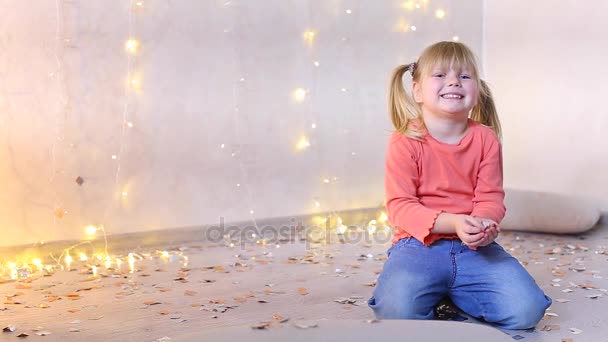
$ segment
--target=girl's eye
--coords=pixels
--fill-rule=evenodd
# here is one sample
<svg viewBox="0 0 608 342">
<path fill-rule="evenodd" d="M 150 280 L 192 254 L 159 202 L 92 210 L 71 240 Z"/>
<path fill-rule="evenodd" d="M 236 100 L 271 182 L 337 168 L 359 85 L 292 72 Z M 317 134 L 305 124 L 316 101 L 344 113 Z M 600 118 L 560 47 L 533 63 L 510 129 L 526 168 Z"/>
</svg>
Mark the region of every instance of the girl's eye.
<svg viewBox="0 0 608 342">
<path fill-rule="evenodd" d="M 439 73 L 437 74 L 433 74 L 433 77 L 442 77 L 445 75 L 443 74 Z"/>
<path fill-rule="evenodd" d="M 466 79 L 470 79 L 472 78 L 468 75 L 461 75 L 461 78 Z"/>
</svg>

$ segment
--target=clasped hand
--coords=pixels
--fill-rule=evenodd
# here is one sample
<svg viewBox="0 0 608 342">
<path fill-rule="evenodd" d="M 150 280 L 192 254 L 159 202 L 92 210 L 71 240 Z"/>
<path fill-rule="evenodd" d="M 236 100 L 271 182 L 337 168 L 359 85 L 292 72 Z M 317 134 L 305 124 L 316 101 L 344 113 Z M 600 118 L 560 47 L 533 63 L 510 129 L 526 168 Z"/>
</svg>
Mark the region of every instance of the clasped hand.
<svg viewBox="0 0 608 342">
<path fill-rule="evenodd" d="M 485 246 L 491 244 L 497 237 L 500 232 L 500 228 L 497 223 L 489 219 L 475 217 L 467 215 L 458 215 L 455 222 L 455 229 L 458 236 L 463 243 L 473 250 L 475 250 L 479 247 Z"/>
</svg>

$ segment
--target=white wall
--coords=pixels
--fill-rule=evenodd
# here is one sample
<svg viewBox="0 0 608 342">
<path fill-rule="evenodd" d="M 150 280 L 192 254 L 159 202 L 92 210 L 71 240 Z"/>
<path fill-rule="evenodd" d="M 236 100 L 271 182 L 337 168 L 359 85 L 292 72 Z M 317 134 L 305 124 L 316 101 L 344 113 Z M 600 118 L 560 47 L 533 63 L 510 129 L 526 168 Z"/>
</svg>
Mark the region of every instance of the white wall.
<svg viewBox="0 0 608 342">
<path fill-rule="evenodd" d="M 456 36 L 480 53 L 482 1 L 431 1 L 416 10 L 415 1 L 323 0 L 213 0 L 189 1 L 145 0 L 142 7 L 129 8 L 129 1 L 81 0 L 36 1 L 0 0 L 0 246 L 51 240 L 82 238 L 85 224 L 103 224 L 109 233 L 117 233 L 217 223 L 222 216 L 226 222 L 374 206 L 382 204 L 385 143 L 391 128 L 386 112 L 386 87 L 390 70 L 399 64 L 411 62 L 426 44 Z M 123 44 L 130 35 L 141 41 L 141 51 L 129 60 Z M 294 103 L 290 93 L 299 86 L 308 90 L 310 96 L 302 103 Z M 140 77 L 141 89 L 124 88 L 128 70 Z M 317 30 L 316 42 L 310 47 L 303 43 L 302 33 L 308 29 Z M 302 134 L 308 136 L 312 147 L 298 153 L 294 147 Z M 417 26 L 417 31 L 397 32 L 399 22 Z M 447 11 L 446 19 L 437 19 L 434 14 L 439 7 Z M 54 215 L 55 209 L 68 211 L 62 218 Z M 122 131 L 125 120 L 135 125 Z M 79 176 L 85 180 L 81 187 L 74 180 Z M 401 6 L 410 2 L 411 10 Z"/>
<path fill-rule="evenodd" d="M 506 1 L 484 1 L 484 25 L 483 52 L 486 76 L 493 89 L 504 130 L 505 186 L 567 193 L 597 199 L 604 210 L 608 210 L 608 118 L 607 92 L 608 70 L 608 47 L 606 14 L 608 10 L 608 2 L 601 0 L 584 1 L 510 0 Z"/>
</svg>

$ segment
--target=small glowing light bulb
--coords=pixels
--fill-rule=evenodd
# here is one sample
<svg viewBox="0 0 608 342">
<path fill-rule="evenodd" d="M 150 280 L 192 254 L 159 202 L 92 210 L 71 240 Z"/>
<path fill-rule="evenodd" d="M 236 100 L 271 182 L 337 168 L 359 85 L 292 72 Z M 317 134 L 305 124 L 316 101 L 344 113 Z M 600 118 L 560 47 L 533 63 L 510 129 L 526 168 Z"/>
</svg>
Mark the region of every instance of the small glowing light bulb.
<svg viewBox="0 0 608 342">
<path fill-rule="evenodd" d="M 347 9 L 345 12 L 348 14 L 352 14 L 352 10 L 351 9 Z"/>
<path fill-rule="evenodd" d="M 319 67 L 320 66 L 320 62 L 316 61 L 314 61 L 313 64 L 315 67 Z"/>
<path fill-rule="evenodd" d="M 139 42 L 136 40 L 132 38 L 128 40 L 127 41 L 125 44 L 125 48 L 129 53 L 134 54 L 136 53 L 139 46 Z"/>
<path fill-rule="evenodd" d="M 315 207 L 319 208 L 321 205 L 319 201 L 314 201 Z"/>
<path fill-rule="evenodd" d="M 92 267 L 93 277 L 97 277 L 97 266 L 93 265 Z"/>
<path fill-rule="evenodd" d="M 117 155 L 113 155 L 112 154 L 111 159 L 116 160 L 117 159 Z"/>
<path fill-rule="evenodd" d="M 370 221 L 367 228 L 369 233 L 372 234 L 376 232 L 377 226 L 376 228 L 377 221 L 375 220 L 370 220 Z"/>
<path fill-rule="evenodd" d="M 386 213 L 384 212 L 382 212 L 379 217 L 378 219 L 378 223 L 379 222 L 383 224 L 387 222 L 388 221 L 388 217 Z"/>
<path fill-rule="evenodd" d="M 98 254 L 94 257 L 98 258 L 96 259 L 100 261 L 103 260 L 103 256 L 101 254 Z"/>
<path fill-rule="evenodd" d="M 226 148 L 225 147 L 225 144 L 221 144 L 220 147 L 222 149 Z"/>
<path fill-rule="evenodd" d="M 347 89 L 343 87 L 342 89 L 341 87 L 341 91 L 343 92 L 347 92 Z"/>
<path fill-rule="evenodd" d="M 337 233 L 341 235 L 345 233 L 347 229 L 347 226 L 344 225 L 342 220 L 339 216 L 337 219 L 337 227 L 336 229 Z"/>
<path fill-rule="evenodd" d="M 311 146 L 311 145 L 307 137 L 304 136 L 300 138 L 296 145 L 297 150 L 303 150 Z"/>
<path fill-rule="evenodd" d="M 417 30 L 416 26 L 413 25 L 409 28 L 413 31 L 416 31 Z"/>
<path fill-rule="evenodd" d="M 135 259 L 133 253 L 129 253 L 128 256 L 128 261 L 130 270 L 129 273 L 134 273 L 134 267 Z"/>
<path fill-rule="evenodd" d="M 67 269 L 70 270 L 71 268 L 71 264 L 73 261 L 73 259 L 69 253 L 64 257 L 64 260 L 66 264 Z"/>
<path fill-rule="evenodd" d="M 130 128 L 133 128 L 134 126 L 135 125 L 131 122 L 127 122 L 127 126 Z"/>
<path fill-rule="evenodd" d="M 161 255 L 161 257 L 166 258 L 170 257 L 169 256 L 169 253 L 166 251 L 162 251 Z"/>
<path fill-rule="evenodd" d="M 10 276 L 12 280 L 16 280 L 18 277 L 17 264 L 13 262 L 9 262 L 8 264 L 10 271 L 11 275 Z"/>
<path fill-rule="evenodd" d="M 327 178 L 326 177 L 323 181 L 324 183 L 329 184 L 330 182 L 331 181 Z"/>
<path fill-rule="evenodd" d="M 418 10 L 419 9 L 421 8 L 421 5 L 418 3 L 416 3 L 415 6 Z"/>
<path fill-rule="evenodd" d="M 41 268 L 42 267 L 42 263 L 40 259 L 37 258 L 33 260 L 33 264 L 38 268 Z"/>
<path fill-rule="evenodd" d="M 85 227 L 85 233 L 90 236 L 91 236 L 95 235 L 99 228 L 93 225 L 88 225 L 90 226 Z"/>
<path fill-rule="evenodd" d="M 457 36 L 453 36 L 452 39 L 454 41 L 459 41 L 459 37 Z"/>
<path fill-rule="evenodd" d="M 110 256 L 106 256 L 105 267 L 107 269 L 109 269 L 110 268 L 112 264 L 112 260 Z"/>
<path fill-rule="evenodd" d="M 122 195 L 123 197 L 127 197 L 128 196 L 128 192 L 124 191 L 123 190 Z"/>
<path fill-rule="evenodd" d="M 315 129 L 317 127 L 316 123 L 312 123 L 311 126 L 312 129 Z"/>
<path fill-rule="evenodd" d="M 446 12 L 442 9 L 438 9 L 435 13 L 435 16 L 440 19 L 442 19 L 446 16 Z"/>
<path fill-rule="evenodd" d="M 85 255 L 87 254 L 81 253 L 79 253 L 79 259 L 82 261 L 87 261 L 88 259 L 89 258 Z"/>
<path fill-rule="evenodd" d="M 254 214 L 254 210 L 250 210 L 250 214 Z"/>
<path fill-rule="evenodd" d="M 117 269 L 120 273 L 121 271 L 122 260 L 120 258 L 116 258 L 116 261 Z"/>
<path fill-rule="evenodd" d="M 136 6 L 141 7 L 143 7 L 143 1 L 138 1 L 137 3 L 136 1 Z"/>
<path fill-rule="evenodd" d="M 308 44 L 312 44 L 314 41 L 316 34 L 314 31 L 308 30 L 303 33 L 303 38 Z"/>
<path fill-rule="evenodd" d="M 304 101 L 304 100 L 306 97 L 306 90 L 305 90 L 302 88 L 296 88 L 298 89 L 294 90 L 293 95 L 296 101 L 300 101 L 298 102 Z"/>
</svg>

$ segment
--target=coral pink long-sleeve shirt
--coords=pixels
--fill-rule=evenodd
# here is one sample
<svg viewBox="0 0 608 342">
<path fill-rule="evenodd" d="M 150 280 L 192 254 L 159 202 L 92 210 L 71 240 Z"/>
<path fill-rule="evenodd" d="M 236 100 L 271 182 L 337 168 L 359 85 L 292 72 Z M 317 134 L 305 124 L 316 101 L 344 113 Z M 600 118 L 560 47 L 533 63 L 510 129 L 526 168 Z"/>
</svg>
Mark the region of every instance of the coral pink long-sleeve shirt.
<svg viewBox="0 0 608 342">
<path fill-rule="evenodd" d="M 455 234 L 435 234 L 430 232 L 440 213 L 464 214 L 489 219 L 499 223 L 505 215 L 501 143 L 493 130 L 469 118 L 468 131 L 458 144 L 446 144 L 435 139 L 428 133 L 419 141 L 395 132 L 389 138 L 386 160 L 385 187 L 389 221 L 394 228 L 393 243 L 405 237 L 413 237 L 428 246 L 440 239 L 453 239 L 459 237 Z"/>
</svg>

